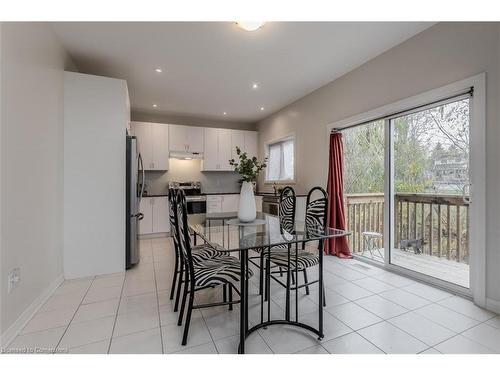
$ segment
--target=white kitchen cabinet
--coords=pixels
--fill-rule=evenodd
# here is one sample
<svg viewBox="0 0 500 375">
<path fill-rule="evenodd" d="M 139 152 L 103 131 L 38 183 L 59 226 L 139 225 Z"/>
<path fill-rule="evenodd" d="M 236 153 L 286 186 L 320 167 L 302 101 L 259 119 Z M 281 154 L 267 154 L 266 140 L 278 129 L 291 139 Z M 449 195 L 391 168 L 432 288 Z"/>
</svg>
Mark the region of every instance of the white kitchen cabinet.
<svg viewBox="0 0 500 375">
<path fill-rule="evenodd" d="M 145 216 L 140 222 L 139 234 L 165 233 L 170 231 L 169 210 L 168 197 L 145 197 L 141 199 L 140 206 L 140 212 Z"/>
<path fill-rule="evenodd" d="M 148 170 L 152 168 L 153 158 L 152 135 L 152 128 L 149 123 L 141 122 L 132 122 L 132 129 L 133 135 L 137 136 L 137 140 L 138 151 L 140 152 L 144 165 L 144 169 Z"/>
<path fill-rule="evenodd" d="M 206 128 L 204 136 L 205 148 L 204 156 L 202 166 L 202 170 L 207 171 L 218 170 L 218 129 L 212 128 Z"/>
<path fill-rule="evenodd" d="M 139 234 L 151 234 L 153 231 L 153 213 L 152 198 L 142 198 L 140 202 L 140 211 L 143 215 L 143 219 L 139 221 Z"/>
<path fill-rule="evenodd" d="M 238 160 L 236 152 L 237 145 L 242 151 L 247 153 L 248 157 L 257 156 L 257 131 L 237 130 L 231 130 L 231 144 L 232 158 Z"/>
<path fill-rule="evenodd" d="M 204 152 L 204 128 L 200 127 L 187 126 L 183 125 L 178 125 L 171 124 L 169 127 L 169 133 L 170 137 L 169 142 L 169 147 L 170 151 L 177 152 L 202 153 Z"/>
<path fill-rule="evenodd" d="M 226 195 L 222 195 L 222 212 L 231 212 L 238 211 L 239 207 L 239 194 L 228 194 Z"/>
<path fill-rule="evenodd" d="M 258 154 L 257 141 L 257 137 L 258 135 L 256 131 L 244 131 L 244 149 L 248 156 L 250 157 L 257 156 Z"/>
<path fill-rule="evenodd" d="M 133 122 L 132 124 L 133 134 L 137 137 L 138 141 L 139 152 L 141 153 L 145 170 L 168 170 L 169 164 L 169 126 L 165 124 L 142 122 Z"/>
<path fill-rule="evenodd" d="M 207 213 L 233 212 L 238 211 L 239 205 L 239 194 L 225 194 L 221 195 L 207 195 Z"/>
<path fill-rule="evenodd" d="M 218 213 L 222 212 L 222 196 L 220 195 L 208 195 L 207 198 L 207 208 L 206 206 L 207 213 Z"/>
<path fill-rule="evenodd" d="M 232 130 L 231 133 L 231 139 L 232 157 L 233 159 L 238 160 L 237 154 L 236 151 L 236 147 L 239 147 L 243 152 L 245 149 L 245 131 L 241 130 Z"/>
<path fill-rule="evenodd" d="M 255 196 L 256 206 L 256 208 L 257 212 L 261 212 L 262 210 L 262 205 L 263 197 L 261 196 Z"/>
<path fill-rule="evenodd" d="M 169 132 L 168 125 L 164 124 L 152 124 L 152 135 L 153 157 L 153 170 L 169 170 Z"/>
<path fill-rule="evenodd" d="M 204 142 L 205 144 L 204 149 L 205 149 L 203 162 L 202 165 L 202 171 L 232 171 L 232 167 L 230 165 L 228 160 L 232 158 L 231 145 L 231 130 L 227 129 L 205 128 Z"/>
<path fill-rule="evenodd" d="M 219 170 L 232 171 L 233 169 L 229 163 L 229 161 L 232 157 L 231 144 L 231 130 L 227 129 L 219 129 L 218 145 L 219 157 Z"/>
</svg>

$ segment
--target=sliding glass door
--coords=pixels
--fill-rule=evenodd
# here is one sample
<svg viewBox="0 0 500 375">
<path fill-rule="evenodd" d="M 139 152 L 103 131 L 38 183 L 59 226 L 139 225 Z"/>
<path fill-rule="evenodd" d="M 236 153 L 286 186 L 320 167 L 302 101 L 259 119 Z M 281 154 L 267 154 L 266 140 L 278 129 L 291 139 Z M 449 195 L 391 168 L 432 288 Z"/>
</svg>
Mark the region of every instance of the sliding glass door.
<svg viewBox="0 0 500 375">
<path fill-rule="evenodd" d="M 441 101 L 436 100 L 427 105 L 420 105 L 415 109 L 387 116 L 375 121 L 362 123 L 342 130 L 344 145 L 344 192 L 347 229 L 352 232 L 349 241 L 351 252 L 360 259 L 378 263 L 387 267 L 466 294 L 470 286 L 469 278 L 471 206 L 469 193 L 471 165 L 470 128 L 471 101 L 470 92 Z"/>
<path fill-rule="evenodd" d="M 465 97 L 439 103 L 388 119 L 386 123 L 390 128 L 388 135 L 391 148 L 389 155 L 392 180 L 390 181 L 391 221 L 393 226 L 389 263 L 405 269 L 469 289 L 469 198 L 468 193 L 470 165 L 469 127 L 470 123 L 470 99 Z"/>
<path fill-rule="evenodd" d="M 347 229 L 353 232 L 349 239 L 350 250 L 356 255 L 374 261 L 384 263 L 384 194 L 385 168 L 384 164 L 386 142 L 385 137 L 385 121 L 381 120 L 354 127 L 343 131 L 345 167 L 344 180 L 344 191 Z"/>
</svg>

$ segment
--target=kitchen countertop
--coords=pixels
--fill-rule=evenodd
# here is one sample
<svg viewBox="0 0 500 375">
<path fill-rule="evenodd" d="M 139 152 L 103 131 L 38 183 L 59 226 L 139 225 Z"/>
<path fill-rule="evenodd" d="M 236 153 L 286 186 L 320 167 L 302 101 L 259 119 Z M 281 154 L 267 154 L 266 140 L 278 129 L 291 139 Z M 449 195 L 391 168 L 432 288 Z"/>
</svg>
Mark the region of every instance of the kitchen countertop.
<svg viewBox="0 0 500 375">
<path fill-rule="evenodd" d="M 203 192 L 200 194 L 205 195 L 238 195 L 241 193 L 239 192 Z M 142 197 L 146 198 L 163 197 L 168 197 L 168 193 L 164 193 L 152 194 L 147 194 Z M 257 196 L 274 196 L 274 193 L 270 192 L 258 192 L 254 194 Z M 296 197 L 305 197 L 308 195 L 306 194 L 296 194 Z"/>
</svg>

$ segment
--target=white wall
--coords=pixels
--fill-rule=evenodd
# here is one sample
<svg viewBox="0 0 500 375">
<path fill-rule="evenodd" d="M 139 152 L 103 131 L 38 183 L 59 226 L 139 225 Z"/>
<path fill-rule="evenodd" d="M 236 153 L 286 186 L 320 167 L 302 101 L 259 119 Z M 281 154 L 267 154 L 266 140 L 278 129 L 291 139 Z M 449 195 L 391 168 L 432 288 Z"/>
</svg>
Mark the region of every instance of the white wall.
<svg viewBox="0 0 500 375">
<path fill-rule="evenodd" d="M 63 180 L 63 73 L 67 57 L 49 25 L 41 23 L 1 23 L 0 29 L 1 40 L 0 44 L 1 88 L 0 99 L 1 151 L 1 240 L 0 245 L 1 311 L 0 332 L 4 340 L 15 325 L 16 320 L 44 295 L 63 274 L 62 210 Z M 21 282 L 11 293 L 7 293 L 7 274 L 17 266 L 21 271 Z"/>
<path fill-rule="evenodd" d="M 500 170 L 497 166 L 500 162 L 500 127 L 498 123 L 500 117 L 499 94 L 500 46 L 499 42 L 500 28 L 498 23 L 440 23 L 386 52 L 356 69 L 275 113 L 258 124 L 259 136 L 259 153 L 262 158 L 265 153 L 264 145 L 267 141 L 285 136 L 291 133 L 296 133 L 297 189 L 300 193 L 316 185 L 326 186 L 327 172 L 327 145 L 325 141 L 326 125 L 411 96 L 484 72 L 487 76 L 487 139 L 486 143 L 487 165 L 486 197 L 487 201 L 486 219 L 487 225 L 487 297 L 495 301 L 500 301 L 500 215 Z"/>
<path fill-rule="evenodd" d="M 101 274 L 120 272 L 125 271 L 125 157 L 126 129 L 130 115 L 126 81 L 76 73 L 65 73 L 64 146 L 64 272 L 66 279 Z"/>
</svg>

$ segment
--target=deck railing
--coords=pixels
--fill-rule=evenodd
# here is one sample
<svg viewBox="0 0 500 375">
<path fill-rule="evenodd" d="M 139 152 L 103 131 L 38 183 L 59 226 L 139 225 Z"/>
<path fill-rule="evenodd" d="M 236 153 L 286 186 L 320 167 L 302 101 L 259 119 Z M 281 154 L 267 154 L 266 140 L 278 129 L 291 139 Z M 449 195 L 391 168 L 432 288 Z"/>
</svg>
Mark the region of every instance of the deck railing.
<svg viewBox="0 0 500 375">
<path fill-rule="evenodd" d="M 401 241 L 408 240 L 421 240 L 421 253 L 439 257 L 442 257 L 459 262 L 468 263 L 469 258 L 468 243 L 468 232 L 469 208 L 461 196 L 455 195 L 396 193 L 395 198 L 395 232 L 393 247 L 400 248 Z M 374 193 L 372 194 L 351 194 L 345 196 L 346 221 L 348 229 L 354 233 L 348 238 L 351 251 L 361 253 L 367 250 L 363 232 L 375 232 L 383 234 L 384 230 L 384 193 Z M 372 239 L 377 247 L 383 247 L 383 240 Z"/>
</svg>

